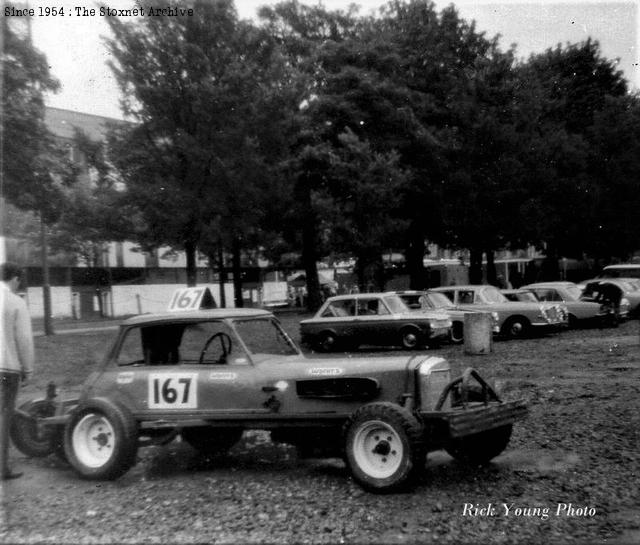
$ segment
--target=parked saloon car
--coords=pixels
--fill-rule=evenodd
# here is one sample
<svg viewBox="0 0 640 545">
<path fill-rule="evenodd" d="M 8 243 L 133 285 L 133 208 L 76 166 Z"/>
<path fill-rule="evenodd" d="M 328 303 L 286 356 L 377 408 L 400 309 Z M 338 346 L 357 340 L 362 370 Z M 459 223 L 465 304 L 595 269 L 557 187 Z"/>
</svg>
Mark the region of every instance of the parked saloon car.
<svg viewBox="0 0 640 545">
<path fill-rule="evenodd" d="M 538 302 L 510 302 L 496 287 L 489 285 L 465 285 L 434 288 L 429 291 L 445 294 L 459 309 L 481 310 L 498 313 L 499 332 L 503 335 L 514 338 L 525 336 L 535 331 L 554 331 L 566 325 L 566 319 L 558 310 L 557 306 Z"/>
<path fill-rule="evenodd" d="M 601 324 L 605 323 L 610 315 L 610 309 L 605 305 L 592 301 L 588 301 L 581 299 L 582 291 L 577 285 L 571 282 L 563 281 L 558 281 L 554 282 L 546 282 L 530 284 L 522 287 L 522 288 L 531 290 L 535 293 L 539 300 L 547 302 L 563 302 L 566 306 L 569 313 L 569 327 L 575 327 L 579 325 L 588 323 Z"/>
<path fill-rule="evenodd" d="M 614 278 L 610 279 L 597 279 L 586 282 L 581 297 L 584 300 L 591 301 L 610 306 L 614 320 L 623 320 L 636 315 L 640 306 L 640 293 L 634 285 L 633 280 L 629 281 L 621 278 Z"/>
<path fill-rule="evenodd" d="M 417 312 L 427 312 L 438 311 L 445 312 L 449 317 L 452 323 L 450 340 L 455 343 L 460 343 L 464 341 L 464 316 L 477 311 L 457 309 L 451 300 L 446 295 L 436 292 L 413 290 L 406 290 L 393 292 L 399 296 L 412 311 Z M 499 333 L 498 317 L 497 313 L 492 312 L 491 314 L 494 321 L 493 329 L 494 333 Z"/>
<path fill-rule="evenodd" d="M 270 312 L 253 309 L 218 309 L 144 315 L 127 319 L 121 326 L 115 342 L 100 369 L 89 376 L 78 399 L 58 401 L 54 386 L 49 388 L 46 397 L 27 402 L 18 409 L 10 432 L 15 445 L 28 456 L 46 456 L 54 451 L 66 457 L 83 479 L 116 479 L 136 463 L 138 446 L 168 442 L 179 435 L 194 448 L 208 455 L 225 453 L 247 429 L 270 430 L 273 441 L 294 444 L 304 455 L 343 456 L 356 482 L 373 491 L 390 491 L 412 482 L 415 475 L 425 467 L 426 452 L 443 448 L 462 462 L 483 463 L 500 454 L 507 446 L 514 422 L 527 414 L 523 401 L 503 402 L 478 373 L 470 369 L 452 381 L 448 361 L 438 357 L 398 355 L 393 357 L 312 359 L 304 357 Z"/>
<path fill-rule="evenodd" d="M 355 348 L 360 345 L 401 346 L 406 349 L 415 349 L 422 345 L 435 345 L 449 338 L 452 322 L 444 312 L 413 313 L 397 295 L 390 293 L 367 293 L 335 296 L 328 299 L 313 318 L 302 321 L 300 325 L 301 339 L 303 344 L 324 352 L 340 348 Z"/>
</svg>

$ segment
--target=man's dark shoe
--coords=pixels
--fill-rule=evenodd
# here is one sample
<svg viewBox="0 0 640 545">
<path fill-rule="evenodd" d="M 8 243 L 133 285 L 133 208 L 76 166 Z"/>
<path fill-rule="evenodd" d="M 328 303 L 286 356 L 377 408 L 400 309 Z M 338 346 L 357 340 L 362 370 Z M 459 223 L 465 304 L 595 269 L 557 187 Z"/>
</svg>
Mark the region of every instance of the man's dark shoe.
<svg viewBox="0 0 640 545">
<path fill-rule="evenodd" d="M 18 478 L 22 476 L 24 474 L 21 472 L 15 472 L 8 470 L 6 470 L 6 471 L 2 473 L 2 480 L 10 480 Z"/>
</svg>

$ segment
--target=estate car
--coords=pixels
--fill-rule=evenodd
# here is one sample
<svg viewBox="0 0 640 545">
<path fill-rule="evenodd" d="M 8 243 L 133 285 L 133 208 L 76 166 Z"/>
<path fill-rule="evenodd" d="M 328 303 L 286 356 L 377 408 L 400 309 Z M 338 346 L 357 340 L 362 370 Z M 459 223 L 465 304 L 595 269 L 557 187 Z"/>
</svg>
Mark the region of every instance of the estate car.
<svg viewBox="0 0 640 545">
<path fill-rule="evenodd" d="M 354 349 L 361 345 L 400 346 L 406 349 L 415 349 L 424 345 L 434 346 L 449 337 L 452 324 L 447 314 L 442 312 L 412 313 L 399 296 L 392 293 L 364 293 L 330 297 L 318 311 L 314 317 L 301 322 L 300 329 L 302 343 L 320 351 L 328 351 L 338 349 Z"/>
</svg>

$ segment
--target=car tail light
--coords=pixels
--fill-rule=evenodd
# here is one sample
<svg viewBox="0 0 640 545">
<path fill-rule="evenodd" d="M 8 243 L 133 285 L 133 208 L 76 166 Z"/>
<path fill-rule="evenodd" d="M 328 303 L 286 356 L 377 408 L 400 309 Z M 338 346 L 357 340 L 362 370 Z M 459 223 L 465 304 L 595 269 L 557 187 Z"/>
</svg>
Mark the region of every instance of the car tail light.
<svg viewBox="0 0 640 545">
<path fill-rule="evenodd" d="M 419 385 L 420 407 L 422 411 L 430 411 L 435 410 L 435 407 L 442 393 L 451 380 L 451 370 L 449 364 L 444 358 L 436 357 L 429 357 L 422 362 L 418 369 Z M 450 401 L 448 398 L 442 408 L 444 410 L 450 409 Z"/>
</svg>

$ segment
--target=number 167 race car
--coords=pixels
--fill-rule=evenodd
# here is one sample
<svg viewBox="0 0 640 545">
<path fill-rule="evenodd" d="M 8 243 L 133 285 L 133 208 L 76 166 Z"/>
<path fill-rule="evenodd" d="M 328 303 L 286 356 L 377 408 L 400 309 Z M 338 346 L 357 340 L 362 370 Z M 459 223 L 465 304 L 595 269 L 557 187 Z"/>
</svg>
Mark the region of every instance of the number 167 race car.
<svg viewBox="0 0 640 545">
<path fill-rule="evenodd" d="M 502 402 L 494 390 L 472 368 L 452 381 L 449 364 L 443 358 L 418 355 L 368 358 L 364 357 L 317 359 L 304 357 L 271 313 L 255 309 L 200 309 L 137 316 L 124 321 L 100 369 L 88 377 L 79 398 L 59 401 L 52 384 L 46 397 L 28 402 L 17 409 L 11 432 L 15 446 L 28 456 L 45 456 L 53 452 L 65 457 L 82 478 L 101 480 L 116 479 L 135 465 L 139 446 L 167 442 L 179 435 L 194 448 L 207 454 L 224 453 L 238 441 L 245 429 L 269 430 L 273 441 L 295 445 L 301 455 L 343 457 L 355 480 L 367 490 L 385 492 L 411 484 L 413 476 L 425 466 L 426 452 L 443 448 L 456 458 L 471 463 L 485 463 L 502 452 L 509 442 L 513 423 L 528 411 L 521 401 Z"/>
</svg>

